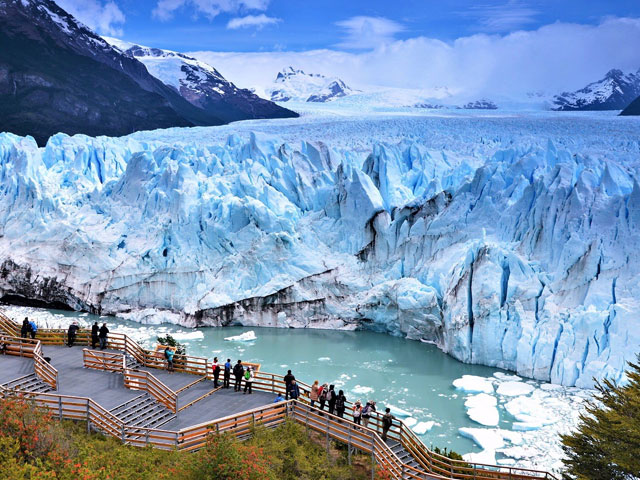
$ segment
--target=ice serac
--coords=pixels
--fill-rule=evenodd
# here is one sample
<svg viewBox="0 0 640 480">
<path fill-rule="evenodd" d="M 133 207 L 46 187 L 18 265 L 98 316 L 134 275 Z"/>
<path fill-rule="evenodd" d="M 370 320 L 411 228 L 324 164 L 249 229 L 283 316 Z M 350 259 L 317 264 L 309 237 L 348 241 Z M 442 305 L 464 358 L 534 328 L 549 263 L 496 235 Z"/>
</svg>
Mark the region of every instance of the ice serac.
<svg viewBox="0 0 640 480">
<path fill-rule="evenodd" d="M 638 183 L 638 143 L 621 143 L 617 155 L 585 154 L 578 143 L 525 144 L 502 139 L 491 154 L 466 142 L 439 149 L 418 140 L 374 144 L 366 149 L 336 147 L 317 142 L 287 142 L 259 133 L 229 136 L 226 141 L 166 142 L 159 132 L 116 138 L 56 135 L 40 150 L 31 138 L 0 134 L 0 294 L 7 300 L 21 299 L 151 322 L 166 320 L 187 325 L 231 325 L 368 329 L 432 343 L 460 360 L 508 369 L 525 376 L 567 385 L 590 386 L 595 376 L 623 380 L 625 362 L 633 359 L 639 345 L 637 248 L 640 243 L 640 187 Z"/>
</svg>

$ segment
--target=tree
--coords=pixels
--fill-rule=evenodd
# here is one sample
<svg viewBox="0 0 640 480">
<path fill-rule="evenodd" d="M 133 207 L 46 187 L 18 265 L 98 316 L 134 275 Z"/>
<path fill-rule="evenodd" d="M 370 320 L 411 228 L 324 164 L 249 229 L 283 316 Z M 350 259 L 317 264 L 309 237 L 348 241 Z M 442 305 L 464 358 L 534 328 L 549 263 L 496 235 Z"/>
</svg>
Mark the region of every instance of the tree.
<svg viewBox="0 0 640 480">
<path fill-rule="evenodd" d="M 567 457 L 564 461 L 566 468 L 565 478 L 584 480 L 628 480 L 640 476 L 640 354 L 637 363 L 628 362 L 630 368 L 626 373 L 629 382 L 623 387 L 607 379 L 596 383 L 597 393 L 592 401 L 588 401 L 586 412 L 580 416 L 580 423 L 576 432 L 562 436 L 563 449 Z"/>
<path fill-rule="evenodd" d="M 175 355 L 182 356 L 186 355 L 186 346 L 177 341 L 172 335 L 168 334 L 164 336 L 157 336 L 157 341 L 159 344 L 172 347 L 176 347 Z"/>
</svg>

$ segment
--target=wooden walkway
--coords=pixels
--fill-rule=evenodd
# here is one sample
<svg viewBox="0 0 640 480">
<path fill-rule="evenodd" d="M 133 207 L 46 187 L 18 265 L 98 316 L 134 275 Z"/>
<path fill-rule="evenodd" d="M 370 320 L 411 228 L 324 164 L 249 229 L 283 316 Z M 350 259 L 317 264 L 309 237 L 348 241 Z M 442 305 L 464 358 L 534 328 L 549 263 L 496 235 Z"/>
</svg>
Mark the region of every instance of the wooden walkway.
<svg viewBox="0 0 640 480">
<path fill-rule="evenodd" d="M 250 437 L 254 426 L 274 427 L 289 419 L 325 435 L 328 449 L 330 439 L 347 445 L 349 462 L 354 451 L 370 454 L 375 464 L 386 469 L 394 479 L 559 480 L 548 472 L 465 462 L 449 459 L 433 452 L 400 420 L 395 419 L 385 443 L 381 438 L 382 416 L 378 413 L 371 418 L 369 428 L 361 427 L 348 418 L 341 419 L 310 406 L 308 398 L 309 385 L 299 381 L 302 395 L 298 400 L 274 403 L 276 393 L 285 393 L 283 376 L 260 371 L 260 366 L 256 364 L 252 395 L 228 389 L 214 389 L 208 359 L 183 355 L 174 357 L 176 372 L 166 372 L 165 363 L 156 352 L 146 350 L 125 335 L 114 332 L 109 335 L 108 351 L 88 349 L 89 335 L 85 330 L 78 333 L 76 347 L 66 347 L 64 330 L 43 329 L 38 332 L 38 340 L 17 339 L 19 325 L 0 313 L 0 342 L 7 346 L 7 355 L 0 357 L 0 397 L 8 397 L 20 392 L 61 418 L 85 421 L 88 428 L 116 437 L 131 445 L 191 451 L 202 448 L 211 435 L 228 432 L 240 438 Z"/>
</svg>

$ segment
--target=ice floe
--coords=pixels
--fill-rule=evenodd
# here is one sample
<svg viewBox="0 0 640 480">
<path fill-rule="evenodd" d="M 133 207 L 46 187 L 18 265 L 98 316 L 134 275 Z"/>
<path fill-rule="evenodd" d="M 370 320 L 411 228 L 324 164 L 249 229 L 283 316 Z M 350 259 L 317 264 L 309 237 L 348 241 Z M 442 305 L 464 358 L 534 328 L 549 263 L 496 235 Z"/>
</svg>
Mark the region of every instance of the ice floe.
<svg viewBox="0 0 640 480">
<path fill-rule="evenodd" d="M 252 341 L 257 339 L 257 337 L 254 331 L 253 330 L 251 331 L 245 332 L 239 335 L 227 337 L 224 338 L 224 340 L 229 341 L 243 342 Z"/>
<path fill-rule="evenodd" d="M 457 389 L 472 393 L 493 393 L 494 389 L 493 385 L 489 379 L 482 377 L 470 375 L 463 375 L 462 378 L 457 379 L 453 381 L 453 386 Z"/>
</svg>

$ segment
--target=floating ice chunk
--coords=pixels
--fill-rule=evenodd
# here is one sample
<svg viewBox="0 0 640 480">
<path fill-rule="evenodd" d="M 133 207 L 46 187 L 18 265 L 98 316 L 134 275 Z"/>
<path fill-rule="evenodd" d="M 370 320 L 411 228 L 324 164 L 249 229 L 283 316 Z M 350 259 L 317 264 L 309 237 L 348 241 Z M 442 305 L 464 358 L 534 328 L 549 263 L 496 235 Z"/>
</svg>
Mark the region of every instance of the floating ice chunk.
<svg viewBox="0 0 640 480">
<path fill-rule="evenodd" d="M 411 413 L 398 407 L 391 405 L 387 405 L 388 408 L 390 408 L 392 415 L 399 417 L 410 417 Z"/>
<path fill-rule="evenodd" d="M 489 395 L 485 393 L 475 395 L 471 396 L 465 401 L 465 407 L 469 408 L 484 407 L 495 407 L 497 404 L 497 400 L 495 396 Z"/>
<path fill-rule="evenodd" d="M 513 430 L 516 431 L 529 431 L 541 429 L 543 425 L 539 422 L 532 421 L 530 422 L 514 422 L 512 425 Z"/>
<path fill-rule="evenodd" d="M 509 401 L 505 405 L 505 409 L 521 424 L 517 427 L 514 423 L 514 430 L 523 430 L 540 428 L 542 426 L 555 423 L 558 419 L 553 410 L 542 404 L 539 400 L 522 396 Z"/>
<path fill-rule="evenodd" d="M 503 459 L 499 459 L 497 460 L 497 464 L 503 466 L 514 466 L 516 462 L 514 459 L 510 458 L 505 458 Z"/>
<path fill-rule="evenodd" d="M 558 391 L 563 390 L 564 387 L 560 385 L 547 383 L 545 384 L 541 384 L 539 388 L 545 391 Z"/>
<path fill-rule="evenodd" d="M 409 418 L 405 418 L 403 421 L 406 426 L 411 428 L 412 427 L 418 423 L 417 419 L 416 419 L 412 417 L 407 417 Z"/>
<path fill-rule="evenodd" d="M 203 339 L 205 334 L 201 331 L 193 331 L 191 332 L 180 332 L 172 333 L 171 335 L 174 339 L 179 340 L 196 340 Z"/>
<path fill-rule="evenodd" d="M 320 357 L 319 356 L 318 361 L 329 361 L 332 359 L 329 357 Z"/>
<path fill-rule="evenodd" d="M 472 439 L 478 446 L 484 450 L 494 450 L 504 447 L 504 442 L 503 437 L 499 431 L 494 429 L 472 428 L 465 428 L 458 428 L 458 432 L 464 437 Z"/>
<path fill-rule="evenodd" d="M 506 456 L 517 460 L 534 457 L 540 454 L 540 453 L 537 449 L 528 447 L 515 447 L 503 448 L 498 451 Z"/>
<path fill-rule="evenodd" d="M 506 430 L 500 430 L 500 433 L 505 441 L 507 441 L 514 445 L 520 445 L 523 441 L 523 435 L 517 432 Z"/>
<path fill-rule="evenodd" d="M 477 376 L 469 375 L 462 375 L 464 376 L 453 381 L 453 384 L 456 389 L 462 390 L 467 392 L 478 393 L 493 393 L 494 389 L 492 383 L 486 378 Z"/>
<path fill-rule="evenodd" d="M 364 395 L 372 393 L 374 390 L 373 388 L 366 386 L 357 385 L 351 390 L 355 393 Z"/>
<path fill-rule="evenodd" d="M 530 384 L 524 383 L 521 381 L 508 381 L 500 384 L 497 389 L 497 393 L 500 395 L 513 397 L 514 396 L 528 395 L 536 388 Z"/>
<path fill-rule="evenodd" d="M 432 421 L 427 421 L 425 422 L 419 422 L 414 426 L 412 428 L 413 432 L 417 435 L 423 435 L 432 429 L 436 422 Z"/>
<path fill-rule="evenodd" d="M 467 415 L 474 421 L 482 425 L 489 426 L 494 426 L 498 425 L 499 421 L 499 414 L 498 409 L 494 406 L 482 406 L 480 407 L 469 408 L 467 411 Z"/>
<path fill-rule="evenodd" d="M 258 338 L 257 337 L 254 331 L 248 331 L 236 336 L 226 337 L 225 336 L 224 340 L 229 341 L 238 341 L 243 342 L 256 340 Z"/>
<path fill-rule="evenodd" d="M 496 464 L 495 454 L 495 450 L 483 450 L 482 452 L 474 453 L 468 453 L 462 456 L 464 460 L 470 463 L 476 463 L 494 465 Z"/>
<path fill-rule="evenodd" d="M 492 375 L 499 380 L 504 381 L 522 381 L 522 378 L 516 375 L 511 375 L 500 372 L 496 372 Z"/>
</svg>

